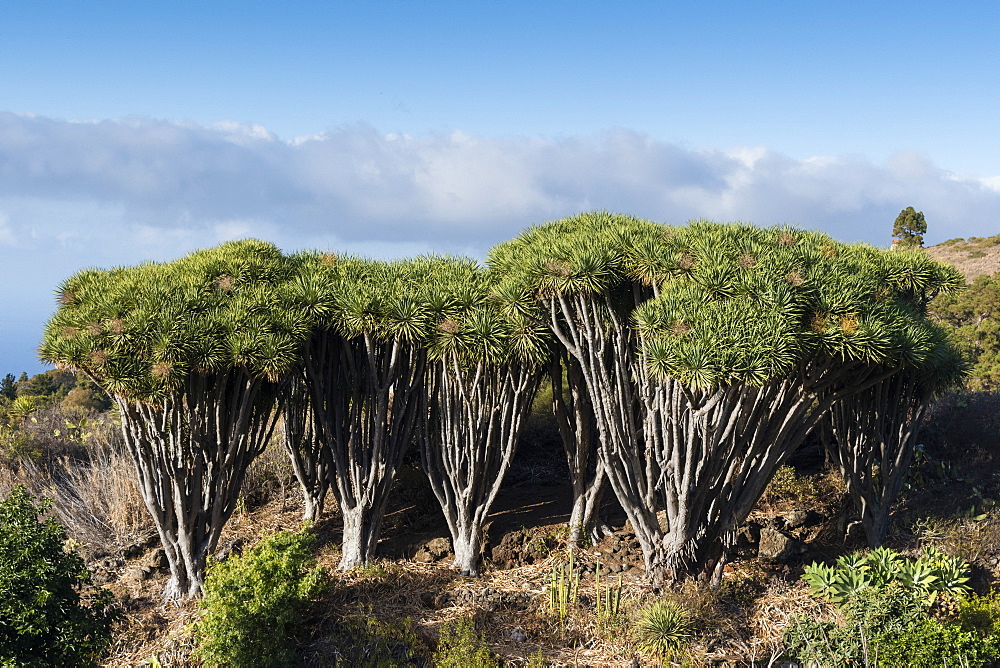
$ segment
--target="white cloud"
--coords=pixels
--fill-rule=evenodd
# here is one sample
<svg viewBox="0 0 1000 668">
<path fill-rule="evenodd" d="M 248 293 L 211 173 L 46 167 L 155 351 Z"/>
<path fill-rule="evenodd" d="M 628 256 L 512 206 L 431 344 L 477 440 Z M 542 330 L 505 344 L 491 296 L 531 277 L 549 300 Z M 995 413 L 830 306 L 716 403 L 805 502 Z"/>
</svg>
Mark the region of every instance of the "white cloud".
<svg viewBox="0 0 1000 668">
<path fill-rule="evenodd" d="M 825 230 L 843 239 L 887 243 L 890 223 L 901 208 L 912 205 L 926 212 L 930 237 L 979 234 L 995 228 L 1000 205 L 998 178 L 960 177 L 940 170 L 919 153 L 899 153 L 881 165 L 861 156 L 818 156 L 799 161 L 761 147 L 691 150 L 629 130 L 562 139 L 481 137 L 459 132 L 432 136 L 384 135 L 363 124 L 283 143 L 262 127 L 226 122 L 205 127 L 143 119 L 73 123 L 23 115 L 0 114 L 0 200 L 32 200 L 39 219 L 22 221 L 26 227 L 47 231 L 51 238 L 76 238 L 65 229 L 81 225 L 79 217 L 46 217 L 40 202 L 62 211 L 67 203 L 104 212 L 93 225 L 117 227 L 143 241 L 141 229 L 212 231 L 204 241 L 243 233 L 278 235 L 290 243 L 331 233 L 345 243 L 429 244 L 436 248 L 473 247 L 479 252 L 527 225 L 590 208 L 605 208 L 675 223 L 698 217 L 748 220 L 762 224 L 787 223 Z"/>
<path fill-rule="evenodd" d="M 6 214 L 0 212 L 0 245 L 15 246 L 15 239 L 13 233 L 8 224 L 9 218 Z"/>
<path fill-rule="evenodd" d="M 29 114 L 0 113 L 0 245 L 17 248 L 4 263 L 5 284 L 0 288 L 0 318 L 36 318 L 38 332 L 51 307 L 51 289 L 78 268 L 166 259 L 231 238 L 249 236 L 270 239 L 286 250 L 309 247 L 387 257 L 438 251 L 483 256 L 490 245 L 511 237 L 528 225 L 598 207 L 677 224 L 700 217 L 822 229 L 843 240 L 888 244 L 892 221 L 902 208 L 912 205 L 926 213 L 929 241 L 993 234 L 1000 228 L 1000 175 L 955 175 L 939 169 L 925 155 L 904 151 L 881 163 L 862 156 L 816 156 L 800 161 L 762 147 L 691 149 L 627 130 L 558 139 L 534 137 L 494 138 L 458 132 L 420 137 L 382 133 L 362 124 L 286 142 L 259 126 L 226 122 L 208 127 L 138 118 L 117 121 L 63 122 Z"/>
</svg>

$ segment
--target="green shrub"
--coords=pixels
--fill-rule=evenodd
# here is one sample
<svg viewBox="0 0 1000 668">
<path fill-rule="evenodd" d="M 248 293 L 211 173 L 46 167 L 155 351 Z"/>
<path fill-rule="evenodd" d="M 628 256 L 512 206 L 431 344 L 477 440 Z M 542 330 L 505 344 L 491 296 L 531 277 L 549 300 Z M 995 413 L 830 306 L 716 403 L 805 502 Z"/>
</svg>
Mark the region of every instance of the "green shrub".
<svg viewBox="0 0 1000 668">
<path fill-rule="evenodd" d="M 795 616 L 785 631 L 784 638 L 790 656 L 802 661 L 811 661 L 821 665 L 870 665 L 926 667 L 946 665 L 981 666 L 989 664 L 999 656 L 997 638 L 993 632 L 994 620 L 1000 617 L 995 600 L 984 602 L 976 597 L 977 605 L 961 604 L 959 619 L 963 619 L 961 611 L 965 611 L 964 623 L 951 623 L 931 616 L 927 596 L 918 588 L 908 586 L 899 580 L 891 580 L 879 586 L 864 586 L 844 594 L 840 604 L 840 618 L 819 619 L 802 615 Z"/>
<path fill-rule="evenodd" d="M 66 531 L 54 518 L 38 519 L 49 509 L 49 501 L 44 499 L 37 503 L 23 486 L 17 486 L 0 505 L 0 665 L 39 666 L 62 665 L 89 665 L 109 647 L 112 629 L 119 615 L 110 592 L 100 589 L 93 590 L 88 597 L 81 596 L 81 589 L 90 582 L 90 574 L 80 556 L 66 547 Z"/>
<path fill-rule="evenodd" d="M 209 565 L 204 587 L 205 597 L 201 604 L 203 615 L 196 625 L 195 632 L 199 645 L 196 654 L 208 665 L 233 666 L 289 666 L 295 662 L 295 647 L 308 605 L 328 588 L 328 577 L 323 569 L 316 566 L 310 550 L 314 537 L 306 533 L 280 532 L 262 540 L 246 553 Z"/>
<path fill-rule="evenodd" d="M 463 617 L 442 626 L 438 647 L 433 656 L 433 665 L 437 668 L 494 668 L 500 665 L 497 657 L 493 654 L 481 633 L 476 630 L 474 619 L 467 617 Z"/>
<path fill-rule="evenodd" d="M 973 595 L 961 601 L 959 608 L 957 621 L 963 630 L 975 632 L 982 636 L 993 638 L 994 642 L 1000 647 L 1000 591 L 992 590 L 988 593 L 983 595 Z"/>
</svg>

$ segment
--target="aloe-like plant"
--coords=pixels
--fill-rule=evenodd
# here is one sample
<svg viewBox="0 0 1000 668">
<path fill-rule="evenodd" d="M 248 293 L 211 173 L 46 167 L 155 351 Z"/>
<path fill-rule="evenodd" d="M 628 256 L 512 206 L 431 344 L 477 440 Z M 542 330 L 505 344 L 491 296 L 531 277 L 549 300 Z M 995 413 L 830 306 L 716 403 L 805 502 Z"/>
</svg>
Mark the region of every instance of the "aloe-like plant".
<svg viewBox="0 0 1000 668">
<path fill-rule="evenodd" d="M 866 553 L 856 553 L 840 557 L 834 566 L 814 563 L 805 567 L 803 577 L 813 595 L 837 603 L 843 603 L 865 587 L 884 587 L 892 583 L 897 584 L 930 604 L 941 594 L 963 595 L 968 592 L 969 566 L 959 558 L 950 556 L 932 547 L 926 547 L 918 558 L 908 558 L 898 552 L 885 548 L 879 548 Z"/>
<path fill-rule="evenodd" d="M 664 659 L 669 658 L 679 652 L 693 636 L 691 620 L 687 611 L 675 601 L 663 599 L 655 602 L 640 613 L 636 623 L 636 629 L 639 639 L 639 645 L 645 652 Z"/>
</svg>

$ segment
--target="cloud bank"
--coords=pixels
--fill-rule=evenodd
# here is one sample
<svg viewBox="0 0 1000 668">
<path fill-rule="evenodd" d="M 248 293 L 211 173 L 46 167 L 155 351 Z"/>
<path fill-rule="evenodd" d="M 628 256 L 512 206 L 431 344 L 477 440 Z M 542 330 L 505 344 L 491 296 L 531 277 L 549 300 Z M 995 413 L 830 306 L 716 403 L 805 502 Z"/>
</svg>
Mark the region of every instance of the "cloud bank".
<svg viewBox="0 0 1000 668">
<path fill-rule="evenodd" d="M 732 150 L 682 147 L 635 131 L 617 130 L 591 136 L 559 138 L 474 136 L 458 132 L 422 137 L 382 133 L 362 124 L 285 142 L 259 126 L 224 123 L 209 127 L 148 119 L 69 122 L 22 114 L 0 113 L 0 251 L 6 259 L 0 302 L 0 347 L 17 346 L 10 333 L 28 326 L 33 343 L 52 307 L 51 292 L 59 281 L 84 266 L 105 266 L 168 258 L 227 239 L 251 236 L 269 239 L 287 250 L 313 246 L 389 257 L 434 251 L 484 255 L 488 247 L 529 225 L 591 209 L 608 209 L 675 224 L 696 218 L 748 221 L 763 225 L 786 223 L 825 231 L 842 240 L 887 244 L 896 213 L 910 204 L 926 213 L 929 241 L 993 234 L 1000 228 L 1000 176 L 962 177 L 938 168 L 920 153 L 900 153 L 879 164 L 858 155 L 795 159 L 761 147 Z"/>
<path fill-rule="evenodd" d="M 380 133 L 365 125 L 284 142 L 262 128 L 229 123 L 208 127 L 142 119 L 76 123 L 5 113 L 0 121 L 0 243 L 78 239 L 113 228 L 122 241 L 176 243 L 189 234 L 228 237 L 252 233 L 274 234 L 294 243 L 326 236 L 350 244 L 376 243 L 461 246 L 482 249 L 530 224 L 592 208 L 605 208 L 678 224 L 696 217 L 820 228 L 842 239 L 887 243 L 892 221 L 900 209 L 911 204 L 926 212 L 933 237 L 968 236 L 996 229 L 1000 191 L 996 179 L 961 178 L 939 169 L 918 153 L 897 154 L 881 165 L 856 156 L 820 157 L 798 160 L 759 147 L 729 151 L 685 148 L 624 129 L 588 137 L 559 139 L 474 137 L 460 132 L 422 138 Z"/>
</svg>

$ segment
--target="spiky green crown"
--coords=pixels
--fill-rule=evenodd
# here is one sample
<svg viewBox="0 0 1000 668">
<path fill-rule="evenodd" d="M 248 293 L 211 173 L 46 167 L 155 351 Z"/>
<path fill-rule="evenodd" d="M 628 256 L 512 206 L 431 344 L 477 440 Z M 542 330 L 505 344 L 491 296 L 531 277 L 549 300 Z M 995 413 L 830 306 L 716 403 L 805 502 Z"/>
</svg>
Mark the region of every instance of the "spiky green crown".
<svg viewBox="0 0 1000 668">
<path fill-rule="evenodd" d="M 128 397 L 156 402 L 192 373 L 211 373 L 239 367 L 254 376 L 276 379 L 295 361 L 297 348 L 306 331 L 304 318 L 283 303 L 284 296 L 279 286 L 291 278 L 292 266 L 273 244 L 252 240 L 225 243 L 212 249 L 196 251 L 176 261 L 105 270 L 84 269 L 68 279 L 57 289 L 59 307 L 47 326 L 40 350 L 42 359 L 56 365 L 86 370 L 112 392 Z"/>
<path fill-rule="evenodd" d="M 632 277 L 626 259 L 629 249 L 638 246 L 656 248 L 668 233 L 664 227 L 637 218 L 601 211 L 595 211 L 531 227 L 514 239 L 496 245 L 489 251 L 489 265 L 499 278 L 498 291 L 509 301 L 531 302 L 539 294 L 599 293 L 611 289 Z"/>
<path fill-rule="evenodd" d="M 472 259 L 448 256 L 425 256 L 392 262 L 386 262 L 312 253 L 297 256 L 300 269 L 292 288 L 302 309 L 310 314 L 314 327 L 333 331 L 346 338 L 369 335 L 380 341 L 401 340 L 424 346 L 434 358 L 454 351 L 464 363 L 475 360 L 504 361 L 514 355 L 529 358 L 544 349 L 538 328 L 504 305 L 493 292 L 496 279 Z"/>
<path fill-rule="evenodd" d="M 551 295 L 635 292 L 629 286 L 647 288 L 633 315 L 633 324 L 642 336 L 646 363 L 654 374 L 673 377 L 698 388 L 741 382 L 759 384 L 786 373 L 806 359 L 817 356 L 922 369 L 925 377 L 954 377 L 954 353 L 923 313 L 924 301 L 937 292 L 956 288 L 962 283 L 959 273 L 918 253 L 887 252 L 867 245 L 841 244 L 824 234 L 781 227 L 763 229 L 750 225 L 696 221 L 685 226 L 669 227 L 605 212 L 593 212 L 531 228 L 514 240 L 499 245 L 490 252 L 491 267 L 504 276 L 498 289 L 526 315 L 537 314 L 539 299 Z"/>
<path fill-rule="evenodd" d="M 924 296 L 956 287 L 962 278 L 955 272 L 919 253 L 887 252 L 864 244 L 844 245 L 823 234 L 782 227 L 761 229 L 746 225 L 722 225 L 701 221 L 677 230 L 670 243 L 681 245 L 691 258 L 689 271 L 654 278 L 662 283 L 659 296 L 639 306 L 633 318 L 646 344 L 646 359 L 651 371 L 701 388 L 736 383 L 760 384 L 788 372 L 804 361 L 818 357 L 922 370 L 945 383 L 953 374 L 944 360 L 954 359 L 945 340 L 923 313 Z"/>
<path fill-rule="evenodd" d="M 473 272 L 455 271 L 438 285 L 443 292 L 461 291 L 469 297 L 460 301 L 457 307 L 438 322 L 429 348 L 432 358 L 438 359 L 453 354 L 465 365 L 483 362 L 494 366 L 514 361 L 534 363 L 542 360 L 548 353 L 546 330 L 539 321 L 526 316 L 516 306 L 509 303 L 496 290 L 498 276 L 477 266 Z"/>
</svg>

